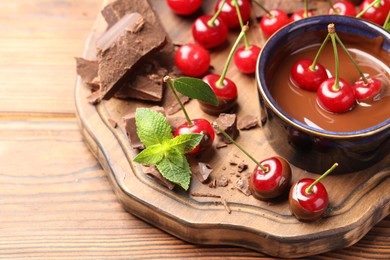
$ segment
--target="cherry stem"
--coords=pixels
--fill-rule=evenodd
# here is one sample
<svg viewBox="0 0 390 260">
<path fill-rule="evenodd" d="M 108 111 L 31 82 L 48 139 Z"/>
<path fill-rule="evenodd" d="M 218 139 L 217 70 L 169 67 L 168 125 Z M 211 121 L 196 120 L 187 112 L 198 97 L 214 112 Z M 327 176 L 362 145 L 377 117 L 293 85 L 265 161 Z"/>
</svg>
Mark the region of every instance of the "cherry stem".
<svg viewBox="0 0 390 260">
<path fill-rule="evenodd" d="M 240 24 L 241 30 L 244 26 L 241 14 L 237 0 L 232 0 L 232 4 L 234 5 L 236 9 L 237 15 Z M 245 46 L 245 49 L 249 49 L 250 47 L 250 46 L 246 33 L 245 34 L 243 37 Z"/>
<path fill-rule="evenodd" d="M 308 5 L 308 0 L 305 0 L 305 5 L 303 17 L 306 18 L 308 17 L 308 8 L 309 10 Z"/>
<path fill-rule="evenodd" d="M 261 164 L 248 153 L 243 147 L 233 140 L 231 136 L 230 136 L 223 130 L 218 126 L 216 122 L 213 122 L 213 127 L 237 147 L 246 155 L 258 166 L 265 172 L 268 172 L 269 169 Z"/>
<path fill-rule="evenodd" d="M 255 0 L 252 0 L 252 2 L 253 2 L 258 6 L 272 18 L 273 16 L 273 14 L 261 4 Z"/>
<path fill-rule="evenodd" d="M 224 3 L 225 5 L 226 0 L 223 0 L 221 5 L 220 7 L 210 20 L 207 22 L 208 26 L 213 27 L 214 27 L 215 23 L 214 25 L 216 19 L 217 19 L 222 10 Z"/>
<path fill-rule="evenodd" d="M 329 3 L 331 9 L 333 10 L 334 14 L 338 14 L 339 13 L 337 9 L 335 8 L 334 7 L 331 0 L 326 1 Z"/>
<path fill-rule="evenodd" d="M 335 33 L 335 37 L 337 41 L 346 53 L 353 64 L 359 73 L 364 82 L 364 84 L 368 84 L 369 83 L 367 79 L 361 70 L 355 59 L 352 56 L 341 40 L 337 34 L 338 33 Z"/>
<path fill-rule="evenodd" d="M 323 179 L 337 167 L 338 167 L 338 163 L 334 163 L 332 167 L 330 168 L 323 174 L 319 177 L 310 185 L 305 189 L 305 193 L 307 194 L 311 194 L 312 192 L 313 187 L 319 182 Z"/>
<path fill-rule="evenodd" d="M 175 89 L 174 88 L 173 84 L 174 80 L 169 76 L 165 76 L 163 79 L 163 81 L 167 83 L 168 86 L 173 93 L 183 112 L 187 121 L 187 124 L 190 126 L 194 125 L 193 124 L 183 104 L 178 96 L 178 95 Z"/>
<path fill-rule="evenodd" d="M 240 33 L 234 44 L 231 49 L 226 62 L 224 68 L 220 77 L 216 84 L 217 87 L 221 88 L 225 85 L 223 83 L 227 73 L 228 68 L 235 51 L 236 50 L 238 45 L 248 29 L 249 28 L 248 25 L 244 25 L 242 28 Z"/>
<path fill-rule="evenodd" d="M 322 43 L 314 59 L 312 65 L 308 68 L 312 71 L 315 72 L 316 70 L 315 68 L 318 61 L 319 57 L 322 52 L 322 51 L 330 37 L 329 32 L 326 37 Z"/>
<path fill-rule="evenodd" d="M 340 90 L 339 79 L 339 61 L 337 48 L 335 36 L 335 28 L 334 24 L 329 24 L 328 27 L 328 32 L 330 36 L 332 43 L 335 61 L 335 82 L 333 86 L 332 85 L 333 90 L 337 91 Z"/>
<path fill-rule="evenodd" d="M 386 30 L 390 30 L 386 28 L 389 26 L 390 28 L 390 23 L 389 25 L 390 21 L 390 12 L 389 12 L 383 25 L 383 28 Z"/>
<path fill-rule="evenodd" d="M 369 9 L 375 5 L 376 8 L 380 6 L 380 1 L 382 0 L 374 0 L 374 1 L 370 3 L 367 7 L 356 15 L 356 18 L 359 18 L 366 13 Z"/>
</svg>

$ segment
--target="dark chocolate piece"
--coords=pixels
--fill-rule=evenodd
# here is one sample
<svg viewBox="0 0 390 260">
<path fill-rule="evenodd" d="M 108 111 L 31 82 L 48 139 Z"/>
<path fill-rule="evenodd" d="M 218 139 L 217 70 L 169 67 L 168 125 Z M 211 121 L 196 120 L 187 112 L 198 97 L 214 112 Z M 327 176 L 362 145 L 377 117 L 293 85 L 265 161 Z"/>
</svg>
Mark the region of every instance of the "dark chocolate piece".
<svg viewBox="0 0 390 260">
<path fill-rule="evenodd" d="M 155 166 L 148 166 L 144 172 L 146 175 L 150 176 L 156 181 L 162 185 L 166 187 L 170 190 L 172 190 L 175 186 L 175 184 L 169 181 L 161 175 L 161 174 Z"/>
<path fill-rule="evenodd" d="M 96 90 L 100 87 L 99 86 L 96 82 L 98 74 L 98 63 L 97 61 L 87 60 L 83 58 L 79 57 L 75 57 L 76 61 L 76 70 L 77 74 L 81 77 L 82 81 L 89 86 L 92 90 Z"/>
<path fill-rule="evenodd" d="M 238 128 L 240 130 L 248 130 L 250 129 L 258 126 L 258 120 L 256 116 L 251 115 L 247 115 L 242 117 L 241 116 L 238 120 L 238 124 L 237 122 Z"/>
<path fill-rule="evenodd" d="M 103 99 L 109 99 L 122 87 L 124 83 L 137 67 L 139 66 L 166 43 L 166 34 L 148 21 L 139 13 L 127 14 L 118 21 L 119 27 L 114 26 L 102 35 L 98 42 L 98 57 L 100 84 L 100 88 Z M 112 40 L 111 40 L 112 35 L 120 35 Z M 114 34 L 111 30 L 115 31 Z"/>
<path fill-rule="evenodd" d="M 237 118 L 235 114 L 229 114 L 221 113 L 217 119 L 216 120 L 217 125 L 223 130 L 234 140 L 238 137 L 239 133 L 238 129 L 237 128 Z M 228 144 L 232 143 L 231 142 L 230 140 L 221 135 L 222 141 Z"/>
</svg>

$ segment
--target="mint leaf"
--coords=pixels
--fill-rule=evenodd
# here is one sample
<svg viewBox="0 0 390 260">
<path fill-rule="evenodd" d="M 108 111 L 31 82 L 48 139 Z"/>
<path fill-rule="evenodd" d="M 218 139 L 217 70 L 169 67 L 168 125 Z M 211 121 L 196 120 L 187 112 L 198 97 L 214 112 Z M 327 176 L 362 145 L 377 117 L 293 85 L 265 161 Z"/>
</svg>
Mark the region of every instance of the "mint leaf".
<svg viewBox="0 0 390 260">
<path fill-rule="evenodd" d="M 156 145 L 152 145 L 140 152 L 134 159 L 134 161 L 139 163 L 146 164 L 153 164 L 153 165 L 157 163 L 163 159 L 166 151 L 167 150 L 165 145 L 157 144 Z"/>
<path fill-rule="evenodd" d="M 199 144 L 203 137 L 203 135 L 201 134 L 195 134 L 191 133 L 193 134 L 182 134 L 168 141 L 166 145 L 170 147 L 170 149 L 174 149 L 178 151 L 179 153 L 184 154 L 191 151 Z"/>
<path fill-rule="evenodd" d="M 159 170 L 163 177 L 176 184 L 181 186 L 183 189 L 188 190 L 190 182 L 191 177 L 191 173 L 189 165 L 187 161 L 184 156 L 185 155 L 182 155 L 175 159 L 176 158 L 163 158 L 160 162 L 156 164 L 157 169 Z M 182 161 L 183 163 L 178 164 L 179 161 Z"/>
<path fill-rule="evenodd" d="M 137 133 L 142 143 L 147 147 L 157 144 L 162 144 L 164 140 L 171 139 L 173 138 L 172 132 L 171 128 L 164 115 L 151 109 L 145 108 L 137 108 L 136 111 L 136 119 L 135 117 L 136 123 Z"/>
<path fill-rule="evenodd" d="M 173 85 L 176 90 L 182 94 L 190 98 L 197 99 L 202 101 L 216 106 L 218 105 L 218 101 L 216 96 L 214 92 L 209 85 L 202 80 L 197 78 L 187 77 L 181 77 L 176 79 L 175 78 Z"/>
</svg>

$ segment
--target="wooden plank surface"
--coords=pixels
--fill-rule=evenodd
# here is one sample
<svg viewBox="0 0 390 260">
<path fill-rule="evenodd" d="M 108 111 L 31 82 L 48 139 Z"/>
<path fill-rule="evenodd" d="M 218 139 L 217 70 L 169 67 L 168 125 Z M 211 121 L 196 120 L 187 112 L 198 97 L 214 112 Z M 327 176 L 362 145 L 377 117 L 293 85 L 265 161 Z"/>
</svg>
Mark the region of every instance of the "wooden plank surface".
<svg viewBox="0 0 390 260">
<path fill-rule="evenodd" d="M 100 1 L 86 0 L 73 1 L 69 0 L 17 0 L 0 2 L 0 80 L 0 201 L 0 259 L 24 258 L 41 259 L 93 259 L 102 258 L 155 259 L 161 257 L 181 259 L 185 257 L 201 259 L 271 259 L 265 255 L 249 250 L 233 247 L 212 247 L 192 245 L 177 239 L 147 224 L 124 211 L 118 202 L 101 167 L 89 151 L 82 138 L 74 116 L 73 90 L 75 78 L 73 57 L 81 54 L 86 40 L 101 4 Z M 390 216 L 379 223 L 361 240 L 351 247 L 317 256 L 311 259 L 385 259 L 390 257 Z"/>
</svg>

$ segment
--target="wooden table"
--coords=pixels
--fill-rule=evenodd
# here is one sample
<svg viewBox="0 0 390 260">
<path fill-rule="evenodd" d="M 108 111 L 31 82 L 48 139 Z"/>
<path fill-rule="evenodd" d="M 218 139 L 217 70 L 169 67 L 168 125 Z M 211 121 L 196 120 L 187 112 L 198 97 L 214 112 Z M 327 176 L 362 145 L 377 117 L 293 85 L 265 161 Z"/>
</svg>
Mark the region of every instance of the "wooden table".
<svg viewBox="0 0 390 260">
<path fill-rule="evenodd" d="M 232 247 L 209 247 L 189 244 L 169 235 L 138 219 L 125 211 L 117 201 L 104 172 L 83 141 L 76 120 L 73 94 L 76 75 L 74 57 L 82 54 L 84 45 L 101 5 L 99 0 L 17 0 L 13 1 L 0 1 L 0 204 L 0 259 L 25 258 L 55 259 L 84 258 L 117 258 L 142 259 L 171 258 L 224 259 L 228 258 L 241 259 L 255 258 L 270 259 L 265 255 L 245 249 Z M 379 223 L 360 241 L 352 247 L 316 256 L 311 259 L 381 259 L 390 258 L 390 216 Z"/>
</svg>

